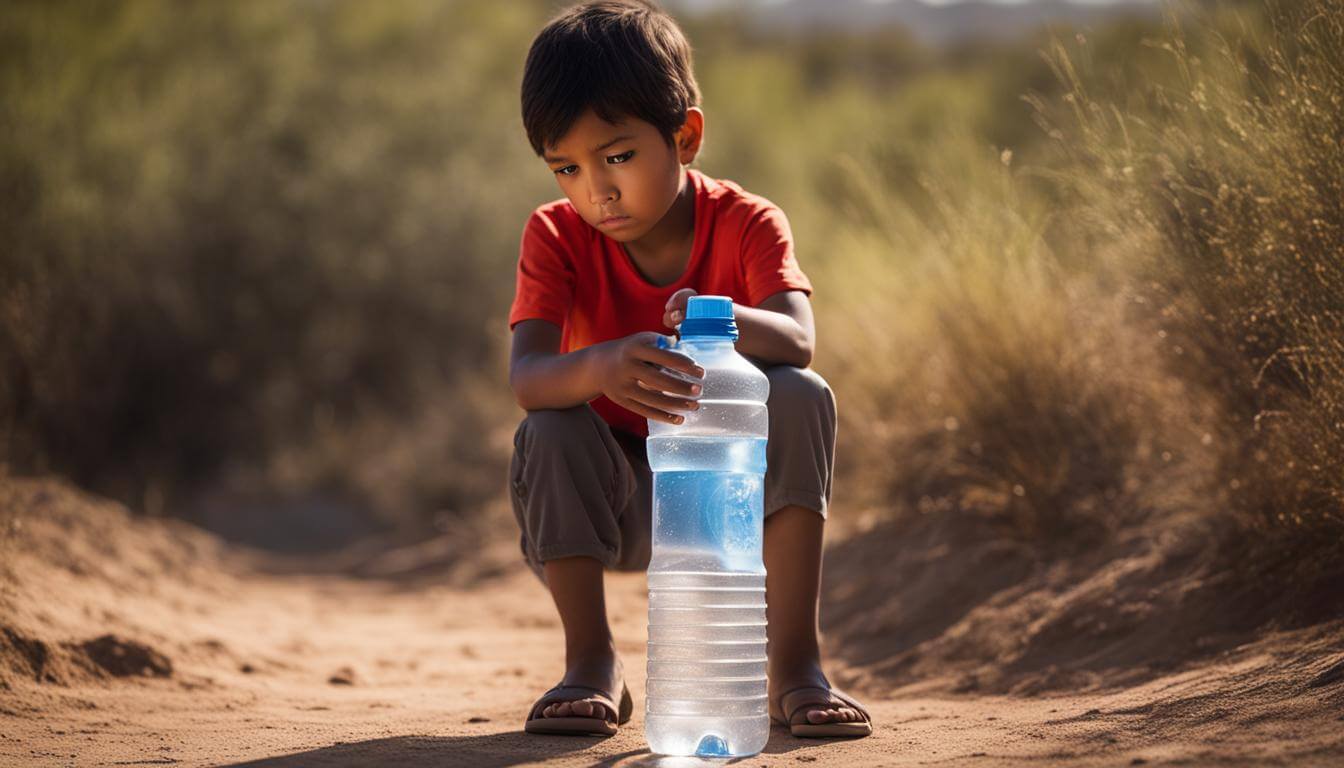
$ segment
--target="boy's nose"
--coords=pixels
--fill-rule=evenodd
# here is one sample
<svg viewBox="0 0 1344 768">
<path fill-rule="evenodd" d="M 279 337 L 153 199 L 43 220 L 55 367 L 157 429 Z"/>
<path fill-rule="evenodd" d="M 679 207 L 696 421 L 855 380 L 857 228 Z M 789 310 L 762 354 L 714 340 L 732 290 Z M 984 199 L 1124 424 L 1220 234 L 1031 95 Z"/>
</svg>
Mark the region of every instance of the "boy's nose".
<svg viewBox="0 0 1344 768">
<path fill-rule="evenodd" d="M 608 184 L 603 181 L 597 181 L 590 188 L 590 202 L 594 205 L 599 207 L 607 203 L 619 199 L 619 191 L 613 186 Z"/>
</svg>

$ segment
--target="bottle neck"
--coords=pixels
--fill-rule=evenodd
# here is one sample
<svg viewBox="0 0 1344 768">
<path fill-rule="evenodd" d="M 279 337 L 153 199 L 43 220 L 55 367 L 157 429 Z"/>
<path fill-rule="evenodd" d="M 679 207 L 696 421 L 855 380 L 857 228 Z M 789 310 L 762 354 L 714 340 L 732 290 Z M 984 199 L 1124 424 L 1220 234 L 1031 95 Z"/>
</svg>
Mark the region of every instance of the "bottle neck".
<svg viewBox="0 0 1344 768">
<path fill-rule="evenodd" d="M 713 335 L 693 335 L 681 337 L 680 345 L 703 349 L 722 348 L 731 348 L 735 347 L 735 341 L 732 337 Z"/>
</svg>

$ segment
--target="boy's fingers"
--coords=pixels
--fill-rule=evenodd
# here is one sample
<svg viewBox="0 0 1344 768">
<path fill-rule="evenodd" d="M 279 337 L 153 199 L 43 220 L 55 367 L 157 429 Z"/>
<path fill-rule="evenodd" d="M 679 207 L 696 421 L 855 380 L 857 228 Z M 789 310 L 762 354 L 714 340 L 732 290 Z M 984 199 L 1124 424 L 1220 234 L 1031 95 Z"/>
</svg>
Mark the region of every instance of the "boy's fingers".
<svg viewBox="0 0 1344 768">
<path fill-rule="evenodd" d="M 697 410 L 699 405 L 696 401 L 672 396 L 646 389 L 640 388 L 638 391 L 629 394 L 630 399 L 660 413 L 666 413 L 670 415 L 678 415 L 671 412 Z"/>
<path fill-rule="evenodd" d="M 701 385 L 686 381 L 655 368 L 650 367 L 645 371 L 641 371 L 636 381 L 642 386 L 649 390 L 689 396 L 699 395 L 699 390 Z"/>
<path fill-rule="evenodd" d="M 703 378 L 705 371 L 693 360 L 684 354 L 651 346 L 641 346 L 636 349 L 635 356 L 642 360 L 655 363 L 671 369 L 682 371 L 698 378 Z"/>
<path fill-rule="evenodd" d="M 685 396 L 663 389 L 661 385 L 657 386 L 652 386 L 636 380 L 638 391 L 634 392 L 631 396 L 639 399 L 649 405 L 665 409 L 670 408 L 677 410 L 698 410 L 699 404 L 695 397 Z"/>
<path fill-rule="evenodd" d="M 643 417 L 669 423 L 680 423 L 682 417 L 661 411 L 628 398 L 622 398 L 623 402 L 617 403 Z"/>
</svg>

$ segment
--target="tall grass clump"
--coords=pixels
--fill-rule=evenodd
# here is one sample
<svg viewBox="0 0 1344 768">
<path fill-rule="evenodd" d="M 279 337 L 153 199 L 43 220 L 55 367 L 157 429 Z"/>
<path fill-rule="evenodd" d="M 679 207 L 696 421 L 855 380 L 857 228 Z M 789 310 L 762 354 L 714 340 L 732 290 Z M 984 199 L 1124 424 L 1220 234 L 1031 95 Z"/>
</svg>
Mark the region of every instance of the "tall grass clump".
<svg viewBox="0 0 1344 768">
<path fill-rule="evenodd" d="M 1311 0 L 1298 4 L 1269 5 L 1263 24 L 1247 13 L 1204 16 L 1183 24 L 1173 15 L 1169 33 L 1149 43 L 1168 57 L 1173 75 L 1149 86 L 1143 108 L 1129 108 L 1092 93 L 1067 50 L 1057 46 L 1049 56 L 1061 80 L 1069 84 L 1068 108 L 1052 115 L 1061 148 L 1075 165 L 1071 186 L 1097 204 L 1130 243 L 1136 285 L 1150 312 L 1141 318 L 1164 343 L 1166 365 L 1208 397 L 1218 414 L 1201 439 L 1215 453 L 1214 504 L 1235 511 L 1246 524 L 1295 536 L 1318 548 L 1336 547 L 1344 530 L 1344 225 L 1344 4 L 1337 0 Z"/>
<path fill-rule="evenodd" d="M 1138 482 L 1159 437 L 1149 418 L 1164 407 L 1150 383 L 1147 351 L 1123 321 L 1123 297 L 1107 295 L 1096 275 L 1075 270 L 1047 244 L 1046 231 L 1061 225 L 1048 201 L 1013 164 L 1011 152 L 994 150 L 967 137 L 944 140 L 921 161 L 926 164 L 909 185 L 883 180 L 868 157 L 843 162 L 853 190 L 844 204 L 848 226 L 836 272 L 825 272 L 826 286 L 850 307 L 844 323 L 829 330 L 829 364 L 840 371 L 848 388 L 846 428 L 865 434 L 868 449 L 857 461 L 873 485 L 907 511 L 975 513 L 1001 522 L 1013 535 L 1048 545 L 1092 541 L 1132 519 Z"/>
</svg>

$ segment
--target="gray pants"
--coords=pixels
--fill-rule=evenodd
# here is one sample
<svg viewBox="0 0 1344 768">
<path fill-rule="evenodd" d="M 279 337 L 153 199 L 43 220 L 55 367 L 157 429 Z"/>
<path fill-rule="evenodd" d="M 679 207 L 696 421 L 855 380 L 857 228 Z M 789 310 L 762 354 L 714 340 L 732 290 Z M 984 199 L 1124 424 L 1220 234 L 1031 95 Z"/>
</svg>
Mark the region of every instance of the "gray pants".
<svg viewBox="0 0 1344 768">
<path fill-rule="evenodd" d="M 652 478 L 643 437 L 610 428 L 587 403 L 572 408 L 529 411 L 516 431 L 510 473 L 512 506 L 521 530 L 520 548 L 530 568 L 545 583 L 543 563 L 551 559 L 574 556 L 590 556 L 612 570 L 646 570 L 651 556 L 652 516 Z M 764 510 L 767 517 L 784 506 L 797 505 L 812 509 L 826 518 L 830 497 L 837 423 L 835 398 L 827 382 L 813 370 L 784 365 L 762 367 L 769 380 L 767 470 L 764 480 Z"/>
</svg>

